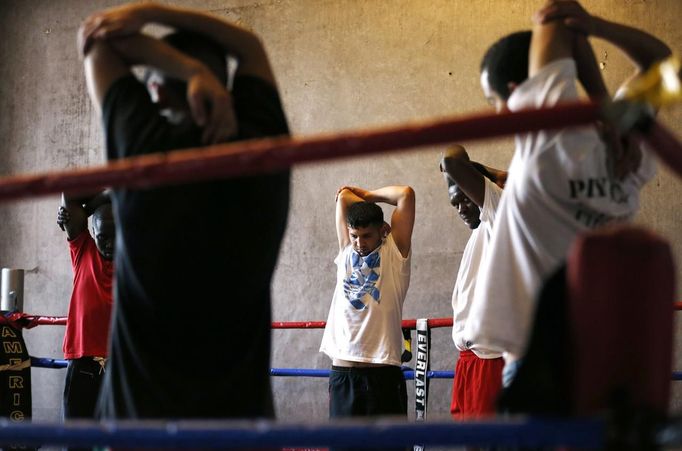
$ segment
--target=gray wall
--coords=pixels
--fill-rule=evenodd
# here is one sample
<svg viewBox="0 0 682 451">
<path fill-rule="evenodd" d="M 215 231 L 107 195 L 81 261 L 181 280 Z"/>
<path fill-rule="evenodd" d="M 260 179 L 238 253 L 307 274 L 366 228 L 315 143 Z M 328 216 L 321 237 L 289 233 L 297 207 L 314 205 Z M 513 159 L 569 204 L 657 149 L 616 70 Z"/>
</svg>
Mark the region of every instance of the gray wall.
<svg viewBox="0 0 682 451">
<path fill-rule="evenodd" d="M 178 1 L 236 20 L 261 34 L 269 50 L 293 132 L 298 135 L 346 130 L 488 109 L 478 86 L 478 64 L 484 49 L 502 34 L 529 26 L 529 18 L 540 1 L 520 0 L 384 0 L 307 0 L 223 1 Z M 339 185 L 350 184 L 373 188 L 388 184 L 410 184 L 417 192 L 417 219 L 413 243 L 413 277 L 403 317 L 449 317 L 452 285 L 469 232 L 449 206 L 443 181 L 436 168 L 441 147 L 431 147 L 395 155 L 309 165 L 295 169 L 290 221 L 273 287 L 275 320 L 325 320 L 335 280 L 332 260 L 337 252 L 334 225 L 334 194 Z M 2 0 L 0 10 L 0 176 L 85 166 L 102 163 L 102 134 L 87 96 L 74 38 L 80 21 L 90 12 L 117 2 L 76 0 L 46 1 Z M 64 235 L 55 225 L 58 198 L 52 197 L 0 205 L 0 266 L 26 268 L 26 312 L 65 316 L 71 288 L 71 270 Z M 585 0 L 591 11 L 652 30 L 679 52 L 682 42 L 682 4 L 677 0 Z M 676 257 L 682 256 L 681 183 L 663 168 L 645 190 L 639 221 L 672 240 Z M 273 381 L 279 417 L 287 419 L 325 418 L 327 410 L 326 379 L 278 378 Z M 273 367 L 328 368 L 329 359 L 317 352 L 322 331 L 274 331 Z M 64 370 L 33 370 L 34 417 L 40 419 L 58 419 Z M 25 332 L 30 352 L 37 356 L 61 357 L 62 327 L 42 327 Z M 472 157 L 492 166 L 505 167 L 512 154 L 512 139 L 465 143 Z M 593 42 L 609 87 L 614 90 L 630 69 L 623 56 L 606 43 Z M 433 369 L 453 369 L 456 355 L 447 329 L 434 330 Z M 433 382 L 429 409 L 434 415 L 447 413 L 451 381 Z M 676 130 L 682 123 L 682 109 L 663 112 L 663 121 Z M 229 356 L 235 343 L 225 343 L 225 356 Z M 675 410 L 680 406 L 676 389 Z M 678 353 L 677 368 L 682 368 Z"/>
</svg>

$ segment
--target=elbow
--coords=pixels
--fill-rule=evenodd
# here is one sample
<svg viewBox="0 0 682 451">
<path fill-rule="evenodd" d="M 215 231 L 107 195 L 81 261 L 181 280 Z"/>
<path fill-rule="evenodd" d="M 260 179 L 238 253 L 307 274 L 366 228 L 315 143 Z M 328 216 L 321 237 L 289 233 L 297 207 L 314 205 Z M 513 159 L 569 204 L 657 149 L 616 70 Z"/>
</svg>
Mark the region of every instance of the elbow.
<svg viewBox="0 0 682 451">
<path fill-rule="evenodd" d="M 443 155 L 443 159 L 452 160 L 469 160 L 468 155 L 465 148 L 460 145 L 456 144 L 451 146 L 446 149 Z"/>
<path fill-rule="evenodd" d="M 441 162 L 441 167 L 443 171 L 449 166 L 457 165 L 463 162 L 469 161 L 469 157 L 464 147 L 460 145 L 452 145 L 446 149 L 443 155 Z"/>
<path fill-rule="evenodd" d="M 447 149 L 440 164 L 441 172 L 444 172 L 452 178 L 455 178 L 460 168 L 470 163 L 469 156 L 463 146 L 455 146 Z"/>
<path fill-rule="evenodd" d="M 348 203 L 350 198 L 353 194 L 351 190 L 347 188 L 345 188 L 338 192 L 336 200 L 341 203 Z"/>
<path fill-rule="evenodd" d="M 265 53 L 265 47 L 260 37 L 252 32 L 245 30 L 245 35 L 240 45 L 233 48 L 228 49 L 228 53 L 230 53 L 242 63 L 251 60 L 264 57 Z"/>
<path fill-rule="evenodd" d="M 415 192 L 413 188 L 409 186 L 404 186 L 403 189 L 402 197 L 404 201 L 409 202 L 414 204 L 416 197 Z"/>
</svg>

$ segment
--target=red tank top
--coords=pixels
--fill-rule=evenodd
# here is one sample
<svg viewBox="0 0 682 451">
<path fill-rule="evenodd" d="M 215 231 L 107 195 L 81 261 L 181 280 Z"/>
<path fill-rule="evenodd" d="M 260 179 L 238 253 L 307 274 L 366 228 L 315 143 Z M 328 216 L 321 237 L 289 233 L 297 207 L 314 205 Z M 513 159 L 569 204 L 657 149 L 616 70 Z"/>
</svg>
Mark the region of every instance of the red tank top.
<svg viewBox="0 0 682 451">
<path fill-rule="evenodd" d="M 86 356 L 93 356 L 105 357 L 107 352 L 112 303 L 113 262 L 104 259 L 98 251 L 94 240 L 86 229 L 74 239 L 69 242 L 74 278 L 73 290 L 68 311 L 68 319 L 63 344 L 64 358 L 69 359 L 74 359 Z"/>
</svg>

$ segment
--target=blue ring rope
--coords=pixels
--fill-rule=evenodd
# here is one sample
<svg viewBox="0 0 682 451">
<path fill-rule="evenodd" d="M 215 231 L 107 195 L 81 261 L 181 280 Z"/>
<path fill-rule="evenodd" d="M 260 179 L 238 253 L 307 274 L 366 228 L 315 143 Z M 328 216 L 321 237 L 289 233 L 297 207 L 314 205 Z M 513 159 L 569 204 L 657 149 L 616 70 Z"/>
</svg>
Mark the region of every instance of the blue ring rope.
<svg viewBox="0 0 682 451">
<path fill-rule="evenodd" d="M 310 369 L 288 368 L 271 368 L 270 373 L 271 376 L 287 376 L 304 377 L 327 378 L 330 374 L 330 370 L 326 369 Z M 454 376 L 454 371 L 427 371 L 427 378 L 442 379 L 452 379 Z M 414 379 L 414 370 L 408 367 L 401 367 L 405 378 L 409 380 Z"/>
<path fill-rule="evenodd" d="M 309 369 L 287 368 L 271 368 L 270 373 L 271 376 L 285 376 L 308 377 L 315 377 L 320 378 L 329 377 L 330 370 L 326 369 Z M 68 360 L 33 357 L 31 357 L 31 366 L 41 368 L 66 368 L 68 364 Z M 454 376 L 454 371 L 427 371 L 427 378 L 432 379 L 452 379 Z M 405 378 L 409 380 L 414 379 L 414 370 L 407 367 L 402 367 Z M 682 371 L 674 371 L 670 380 L 678 381 L 682 380 Z"/>
<path fill-rule="evenodd" d="M 56 359 L 36 357 L 30 357 L 31 361 L 31 366 L 39 368 L 66 368 L 68 365 L 68 361 L 63 359 Z"/>
<path fill-rule="evenodd" d="M 331 424 L 284 424 L 271 421 L 241 422 L 213 421 L 141 422 L 103 422 L 81 421 L 63 424 L 12 423 L 6 420 L 0 422 L 0 444 L 45 445 L 136 447 L 178 448 L 291 447 L 395 447 L 410 446 L 416 443 L 432 446 L 518 446 L 530 447 L 565 446 L 583 448 L 597 448 L 603 443 L 605 428 L 603 421 L 592 419 L 566 420 L 528 419 L 463 423 L 444 422 L 435 423 L 377 420 L 373 422 L 341 421 Z"/>
</svg>

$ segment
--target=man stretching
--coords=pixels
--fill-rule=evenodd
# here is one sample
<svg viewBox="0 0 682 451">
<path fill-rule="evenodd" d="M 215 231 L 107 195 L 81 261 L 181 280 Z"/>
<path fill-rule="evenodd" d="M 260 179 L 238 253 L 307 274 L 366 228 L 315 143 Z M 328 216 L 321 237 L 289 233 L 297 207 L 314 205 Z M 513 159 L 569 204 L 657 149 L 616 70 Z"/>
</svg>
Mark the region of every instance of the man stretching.
<svg viewBox="0 0 682 451">
<path fill-rule="evenodd" d="M 113 257 L 115 236 L 115 227 L 109 195 L 104 192 L 94 196 L 76 197 L 63 194 L 57 217 L 57 224 L 65 231 L 69 246 L 74 277 L 63 344 L 64 357 L 68 362 L 63 401 L 64 419 L 94 418 L 96 404 L 105 367 L 112 306 Z M 88 217 L 91 218 L 92 234 L 88 232 Z"/>
<path fill-rule="evenodd" d="M 472 231 L 461 259 L 452 297 L 454 317 L 452 336 L 459 353 L 456 365 L 452 391 L 451 413 L 456 420 L 495 414 L 495 399 L 501 389 L 503 361 L 502 354 L 473 344 L 465 339 L 464 332 L 476 289 L 479 267 L 488 248 L 497 209 L 507 175 L 506 171 L 496 170 L 471 161 L 464 147 L 456 144 L 446 150 L 440 164 L 440 168 L 448 186 L 448 192 L 451 205 L 456 208 L 461 219 Z M 475 351 L 468 350 L 475 347 Z"/>
<path fill-rule="evenodd" d="M 264 175 L 197 182 L 143 190 L 116 189 L 113 194 L 119 235 L 116 251 L 116 293 L 109 366 L 100 397 L 101 415 L 106 418 L 189 418 L 265 417 L 274 415 L 269 373 L 270 341 L 270 284 L 286 223 L 289 195 L 289 171 Z M 96 13 L 84 21 L 80 33 L 88 88 L 94 105 L 102 114 L 108 160 L 209 144 L 288 134 L 287 123 L 266 52 L 257 35 L 214 16 L 197 11 L 147 3 L 135 3 Z M 176 31 L 160 40 L 138 33 L 147 22 L 172 27 Z M 238 61 L 231 92 L 226 91 L 228 54 Z M 147 66 L 146 87 L 131 72 L 132 65 Z M 226 352 L 236 341 L 240 352 Z"/>
<path fill-rule="evenodd" d="M 407 186 L 388 186 L 371 191 L 355 187 L 343 187 L 338 191 L 336 201 L 336 228 L 340 252 L 335 259 L 337 282 L 320 349 L 332 359 L 332 368 L 329 380 L 330 405 L 330 418 L 356 416 L 407 415 L 406 387 L 401 368 L 402 335 L 401 326 L 403 304 L 410 281 L 410 247 L 415 215 L 415 197 L 413 189 Z M 389 226 L 384 220 L 380 202 L 395 206 Z"/>
<path fill-rule="evenodd" d="M 509 168 L 509 177 L 499 206 L 491 242 L 491 249 L 481 266 L 474 300 L 465 334 L 474 352 L 478 346 L 505 353 L 504 384 L 508 385 L 513 378 L 526 347 L 539 289 L 543 281 L 559 267 L 566 257 L 568 249 L 580 233 L 611 223 L 630 220 L 638 210 L 640 189 L 656 173 L 652 155 L 628 135 L 618 136 L 593 126 L 577 128 L 549 130 L 517 135 L 515 153 Z M 609 42 L 626 54 L 635 66 L 635 75 L 670 55 L 670 48 L 647 32 L 590 15 L 576 1 L 551 1 L 538 11 L 532 33 L 516 33 L 502 38 L 487 51 L 481 66 L 481 81 L 487 97 L 501 109 L 516 111 L 528 108 L 550 107 L 578 99 L 578 80 L 590 96 L 598 100 L 607 95 L 593 54 L 586 38 L 591 35 Z"/>
</svg>

